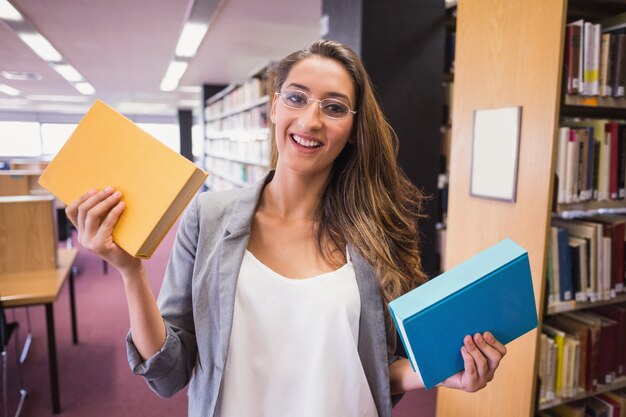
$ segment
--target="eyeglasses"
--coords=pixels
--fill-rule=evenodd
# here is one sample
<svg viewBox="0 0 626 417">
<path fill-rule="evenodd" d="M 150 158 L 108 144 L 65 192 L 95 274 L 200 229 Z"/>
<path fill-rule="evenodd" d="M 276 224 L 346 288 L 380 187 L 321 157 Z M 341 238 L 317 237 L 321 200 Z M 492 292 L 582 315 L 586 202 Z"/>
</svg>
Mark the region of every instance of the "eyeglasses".
<svg viewBox="0 0 626 417">
<path fill-rule="evenodd" d="M 288 90 L 290 91 L 277 92 L 274 94 L 279 96 L 282 103 L 289 108 L 296 110 L 301 110 L 307 108 L 312 102 L 316 102 L 320 103 L 319 109 L 322 114 L 331 119 L 343 119 L 347 117 L 351 114 L 356 114 L 357 112 L 350 109 L 347 104 L 337 99 L 331 98 L 327 98 L 322 100 L 314 99 L 304 92 L 299 90 Z"/>
</svg>

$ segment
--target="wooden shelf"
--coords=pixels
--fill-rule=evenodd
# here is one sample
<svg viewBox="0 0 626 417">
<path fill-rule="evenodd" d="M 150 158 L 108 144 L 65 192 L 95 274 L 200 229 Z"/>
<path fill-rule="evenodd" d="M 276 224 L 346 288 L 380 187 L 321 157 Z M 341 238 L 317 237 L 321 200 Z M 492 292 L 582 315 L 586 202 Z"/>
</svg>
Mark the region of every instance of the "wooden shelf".
<svg viewBox="0 0 626 417">
<path fill-rule="evenodd" d="M 610 97 L 566 95 L 563 100 L 561 108 L 561 117 L 600 118 L 625 119 L 626 111 L 626 98 L 622 97 L 618 98 Z"/>
<path fill-rule="evenodd" d="M 254 108 L 269 102 L 269 96 L 264 96 L 257 99 L 233 109 L 216 115 L 212 115 L 204 120 L 207 123 L 232 116 Z"/>
<path fill-rule="evenodd" d="M 226 160 L 243 164 L 259 166 L 264 167 L 268 169 L 270 164 L 269 161 L 264 161 L 257 159 L 247 158 L 243 158 L 235 156 L 231 154 L 224 154 L 208 152 L 204 154 L 209 157 Z"/>
<path fill-rule="evenodd" d="M 613 383 L 609 384 L 599 385 L 597 390 L 595 392 L 591 393 L 585 391 L 575 396 L 567 398 L 559 398 L 545 402 L 539 403 L 538 410 L 544 410 L 563 404 L 572 402 L 578 400 L 593 396 L 606 392 L 626 387 L 626 377 L 621 377 L 616 379 Z"/>
<path fill-rule="evenodd" d="M 602 201 L 590 201 L 577 203 L 563 204 L 558 204 L 555 214 L 557 216 L 563 218 L 584 217 L 599 214 L 611 214 L 626 213 L 626 200 L 604 200 Z"/>
<path fill-rule="evenodd" d="M 556 303 L 553 305 L 547 307 L 546 315 L 551 315 L 558 314 L 570 311 L 574 311 L 597 307 L 605 305 L 613 304 L 626 301 L 626 294 L 622 294 L 608 300 L 601 300 L 594 302 L 580 302 L 575 300 L 563 302 Z"/>
</svg>

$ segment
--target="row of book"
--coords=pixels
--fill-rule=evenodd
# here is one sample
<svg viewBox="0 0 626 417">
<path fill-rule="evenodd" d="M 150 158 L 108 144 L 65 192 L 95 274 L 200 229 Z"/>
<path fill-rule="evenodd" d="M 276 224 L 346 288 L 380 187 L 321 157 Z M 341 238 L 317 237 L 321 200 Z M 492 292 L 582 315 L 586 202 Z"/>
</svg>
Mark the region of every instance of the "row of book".
<svg viewBox="0 0 626 417">
<path fill-rule="evenodd" d="M 253 102 L 267 95 L 268 93 L 268 85 L 267 81 L 261 78 L 255 77 L 248 80 L 240 86 L 235 88 L 223 97 L 213 102 L 205 107 L 205 115 L 207 119 L 224 113 L 229 112 Z"/>
<path fill-rule="evenodd" d="M 551 224 L 549 244 L 547 276 L 547 295 L 548 307 L 557 306 L 563 302 L 595 302 L 603 300 L 610 300 L 624 291 L 625 264 L 624 259 L 626 216 L 616 215 L 600 215 L 583 219 L 569 220 L 553 218 Z"/>
<path fill-rule="evenodd" d="M 207 154 L 215 156 L 221 156 L 226 159 L 236 159 L 253 161 L 250 163 L 263 163 L 269 161 L 271 149 L 268 139 L 243 141 L 241 140 L 232 140 L 223 138 L 221 139 L 215 139 L 208 142 Z"/>
<path fill-rule="evenodd" d="M 595 23 L 579 20 L 566 25 L 566 42 L 564 62 L 567 85 L 567 93 L 571 95 L 577 95 L 611 97 L 624 97 L 626 81 L 626 13 L 621 14 Z"/>
<path fill-rule="evenodd" d="M 538 417 L 585 417 L 589 416 L 596 417 L 626 417 L 626 389 L 618 389 L 567 404 L 563 404 L 544 411 L 540 411 L 535 415 Z"/>
<path fill-rule="evenodd" d="M 549 316 L 544 322 L 540 339 L 540 358 L 538 375 L 540 379 L 540 402 L 550 401 L 557 398 L 565 399 L 584 394 L 594 394 L 601 385 L 611 384 L 625 375 L 626 365 L 626 304 L 621 304 L 606 305 L 583 311 L 575 311 Z"/>
<path fill-rule="evenodd" d="M 266 128 L 268 125 L 268 119 L 267 104 L 263 103 L 258 106 L 248 110 L 238 113 L 236 113 L 224 118 L 214 119 L 207 122 L 205 126 L 207 132 L 231 129 L 253 129 Z"/>
<path fill-rule="evenodd" d="M 205 159 L 205 165 L 209 173 L 231 182 L 231 189 L 232 185 L 243 186 L 256 183 L 259 180 L 267 173 L 268 168 L 260 165 L 252 165 L 224 159 L 207 156 Z"/>
<path fill-rule="evenodd" d="M 581 121 L 571 121 L 559 128 L 556 172 L 558 180 L 557 187 L 557 201 L 561 204 L 566 204 L 590 201 L 619 200 L 626 198 L 626 123 L 599 119 Z"/>
</svg>

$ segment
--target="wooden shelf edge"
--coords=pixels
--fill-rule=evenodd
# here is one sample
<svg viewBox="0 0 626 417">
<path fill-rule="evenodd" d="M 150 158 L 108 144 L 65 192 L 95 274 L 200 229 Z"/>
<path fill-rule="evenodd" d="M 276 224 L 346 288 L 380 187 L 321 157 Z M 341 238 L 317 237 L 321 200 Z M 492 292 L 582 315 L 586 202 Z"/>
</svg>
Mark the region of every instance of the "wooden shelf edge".
<svg viewBox="0 0 626 417">
<path fill-rule="evenodd" d="M 536 408 L 540 411 L 548 409 L 559 405 L 568 403 L 593 396 L 610 391 L 626 387 L 626 376 L 618 377 L 612 384 L 599 385 L 597 390 L 593 393 L 585 392 L 572 397 L 566 398 L 559 398 L 545 402 L 538 404 L 540 405 Z"/>
</svg>

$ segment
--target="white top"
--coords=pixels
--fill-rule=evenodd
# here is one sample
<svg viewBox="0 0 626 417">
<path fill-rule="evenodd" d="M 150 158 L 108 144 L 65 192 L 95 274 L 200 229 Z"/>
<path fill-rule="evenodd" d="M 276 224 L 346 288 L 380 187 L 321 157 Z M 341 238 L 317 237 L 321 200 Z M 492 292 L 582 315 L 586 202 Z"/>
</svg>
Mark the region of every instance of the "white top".
<svg viewBox="0 0 626 417">
<path fill-rule="evenodd" d="M 278 274 L 262 263 L 247 250 L 239 274 L 235 299 L 233 322 L 220 402 L 220 417 L 274 417 L 289 416 L 308 417 L 341 416 L 376 417 L 377 411 L 357 352 L 360 311 L 360 297 L 354 270 L 350 260 L 340 269 L 311 278 L 291 279 Z"/>
</svg>

